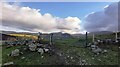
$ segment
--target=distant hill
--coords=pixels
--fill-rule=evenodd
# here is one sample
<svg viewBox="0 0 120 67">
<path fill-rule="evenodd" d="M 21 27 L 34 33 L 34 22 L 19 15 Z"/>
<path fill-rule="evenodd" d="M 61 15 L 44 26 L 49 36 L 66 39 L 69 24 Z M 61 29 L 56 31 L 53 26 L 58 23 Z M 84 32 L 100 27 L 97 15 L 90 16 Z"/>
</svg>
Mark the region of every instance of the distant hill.
<svg viewBox="0 0 120 67">
<path fill-rule="evenodd" d="M 78 38 L 82 36 L 84 36 L 84 34 L 71 34 L 73 37 L 77 37 Z"/>
<path fill-rule="evenodd" d="M 4 34 L 8 34 L 15 33 L 17 32 L 11 31 L 1 31 L 0 33 Z"/>
<path fill-rule="evenodd" d="M 99 34 L 97 35 L 104 34 L 112 34 L 114 32 L 108 31 L 97 31 L 95 32 L 90 32 L 89 35 L 96 34 L 96 35 Z"/>
<path fill-rule="evenodd" d="M 0 33 L 5 34 L 20 34 L 33 35 L 37 35 L 37 33 L 24 32 L 20 32 L 10 31 L 1 31 Z"/>
</svg>

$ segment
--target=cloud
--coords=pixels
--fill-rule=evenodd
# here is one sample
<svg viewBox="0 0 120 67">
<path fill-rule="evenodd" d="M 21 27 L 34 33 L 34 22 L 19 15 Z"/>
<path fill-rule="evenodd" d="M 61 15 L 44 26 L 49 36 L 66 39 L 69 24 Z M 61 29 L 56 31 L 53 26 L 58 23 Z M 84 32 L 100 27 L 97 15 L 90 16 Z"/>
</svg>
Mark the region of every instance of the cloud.
<svg viewBox="0 0 120 67">
<path fill-rule="evenodd" d="M 29 31 L 36 32 L 45 32 L 47 33 L 59 31 L 70 33 L 74 33 L 78 32 L 78 29 L 80 32 L 80 22 L 81 22 L 79 18 L 75 17 L 70 17 L 64 18 L 56 17 L 52 15 L 49 13 L 41 14 L 41 10 L 37 9 L 35 9 L 28 7 L 22 7 L 15 5 L 11 5 L 7 3 L 3 3 L 2 10 L 2 18 L 1 16 L 0 20 L 2 20 L 2 26 L 15 28 L 18 29 Z"/>
<path fill-rule="evenodd" d="M 113 4 L 105 6 L 103 11 L 95 12 L 93 12 L 86 16 L 83 22 L 83 25 L 84 29 L 90 32 L 97 31 L 117 31 L 118 29 L 118 3 L 113 3 Z"/>
</svg>

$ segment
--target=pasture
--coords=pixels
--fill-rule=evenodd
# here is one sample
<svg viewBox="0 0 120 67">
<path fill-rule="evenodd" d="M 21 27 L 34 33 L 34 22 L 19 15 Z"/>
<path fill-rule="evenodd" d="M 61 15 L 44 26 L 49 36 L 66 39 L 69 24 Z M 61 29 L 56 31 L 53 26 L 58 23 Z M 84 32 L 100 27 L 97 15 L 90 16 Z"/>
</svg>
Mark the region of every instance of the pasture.
<svg viewBox="0 0 120 67">
<path fill-rule="evenodd" d="M 56 54 L 49 55 L 48 53 L 45 53 L 42 55 L 37 52 L 25 51 L 22 49 L 27 46 L 25 45 L 21 45 L 13 46 L 8 48 L 7 49 L 5 44 L 2 44 L 2 64 L 9 62 L 14 62 L 15 65 L 62 65 L 60 64 L 65 65 L 117 65 L 118 63 L 118 46 L 114 45 L 104 44 L 110 47 L 106 48 L 100 48 L 103 50 L 107 50 L 107 53 L 102 53 L 98 55 L 96 55 L 92 52 L 91 51 L 89 48 L 86 48 L 84 47 L 85 43 L 85 38 L 68 38 L 70 39 L 54 40 L 53 42 L 54 48 L 56 49 L 54 49 Z M 16 57 L 12 57 L 7 55 L 9 54 L 15 49 L 19 49 L 22 53 L 23 51 L 23 54 Z M 92 37 L 89 36 L 88 38 L 88 42 L 91 42 L 92 41 Z M 48 42 L 46 41 L 48 40 L 44 41 L 44 42 Z"/>
</svg>

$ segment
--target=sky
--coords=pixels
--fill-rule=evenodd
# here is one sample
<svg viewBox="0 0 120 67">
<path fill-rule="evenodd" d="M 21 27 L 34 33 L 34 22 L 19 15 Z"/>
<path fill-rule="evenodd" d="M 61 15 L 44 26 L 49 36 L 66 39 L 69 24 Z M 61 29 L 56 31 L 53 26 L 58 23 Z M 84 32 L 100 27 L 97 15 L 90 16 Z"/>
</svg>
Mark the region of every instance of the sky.
<svg viewBox="0 0 120 67">
<path fill-rule="evenodd" d="M 84 18 L 84 16 L 92 12 L 94 12 L 98 11 L 103 10 L 103 6 L 104 7 L 107 5 L 111 4 L 111 2 L 68 2 L 70 3 L 66 2 L 68 3 L 64 2 L 63 3 L 59 2 L 52 2 L 54 3 L 46 2 L 48 3 L 44 2 L 35 2 L 37 3 L 29 2 L 25 2 L 21 4 L 24 6 L 28 6 L 32 8 L 38 9 L 42 10 L 41 11 L 40 10 L 41 14 L 49 13 L 55 16 L 57 16 L 63 18 L 70 16 L 77 17 L 82 18 L 80 19 Z"/>
<path fill-rule="evenodd" d="M 11 2 L 4 2 L 0 8 L 2 8 L 2 16 L 0 19 L 2 22 L 1 26 L 3 27 L 0 30 L 6 30 L 22 32 L 41 32 L 45 33 L 58 32 L 64 32 L 72 34 L 79 33 L 85 33 L 86 31 L 90 32 L 99 31 L 117 31 L 118 29 L 118 21 L 116 20 L 120 19 L 118 17 L 118 3 L 112 2 Z"/>
</svg>

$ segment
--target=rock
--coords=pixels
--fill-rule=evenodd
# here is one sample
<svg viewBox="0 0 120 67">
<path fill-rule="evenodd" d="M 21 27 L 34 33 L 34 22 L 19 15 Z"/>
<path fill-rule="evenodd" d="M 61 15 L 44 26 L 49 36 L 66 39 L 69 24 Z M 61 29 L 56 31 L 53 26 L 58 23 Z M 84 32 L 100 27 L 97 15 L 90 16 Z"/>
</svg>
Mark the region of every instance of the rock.
<svg viewBox="0 0 120 67">
<path fill-rule="evenodd" d="M 61 52 L 60 54 L 59 52 L 59 56 L 62 56 Z"/>
<path fill-rule="evenodd" d="M 27 48 L 23 48 L 23 50 L 27 50 Z"/>
<path fill-rule="evenodd" d="M 2 64 L 5 66 L 9 65 L 13 65 L 15 63 L 11 62 L 6 63 Z"/>
<path fill-rule="evenodd" d="M 93 52 L 97 54 L 98 54 L 103 51 L 99 48 L 95 49 L 92 49 L 92 53 Z"/>
<path fill-rule="evenodd" d="M 7 54 L 7 56 L 10 56 L 10 54 Z"/>
<path fill-rule="evenodd" d="M 73 57 L 69 57 L 72 59 L 73 59 Z"/>
<path fill-rule="evenodd" d="M 95 45 L 91 45 L 91 48 L 95 48 L 96 46 Z"/>
<path fill-rule="evenodd" d="M 20 49 L 14 49 L 16 50 L 12 51 L 11 56 L 19 56 L 20 51 L 18 50 Z"/>
<path fill-rule="evenodd" d="M 107 50 L 103 50 L 103 53 L 107 53 Z"/>
<path fill-rule="evenodd" d="M 35 51 L 37 47 L 35 44 L 30 44 L 29 47 L 30 52 L 31 51 Z"/>
<path fill-rule="evenodd" d="M 97 42 L 101 42 L 101 40 L 97 40 Z"/>
<path fill-rule="evenodd" d="M 37 46 L 42 46 L 44 44 L 37 44 Z"/>
<path fill-rule="evenodd" d="M 23 52 L 20 52 L 20 54 L 23 54 Z"/>
<path fill-rule="evenodd" d="M 41 56 L 42 59 L 44 56 Z"/>
<path fill-rule="evenodd" d="M 44 47 L 44 51 L 47 52 L 50 50 L 45 48 Z"/>
<path fill-rule="evenodd" d="M 99 42 L 94 42 L 95 45 L 99 44 L 97 43 Z"/>
<path fill-rule="evenodd" d="M 119 48 L 120 50 L 120 47 Z"/>
<path fill-rule="evenodd" d="M 98 59 L 98 61 L 101 61 L 101 59 Z"/>
<path fill-rule="evenodd" d="M 23 59 L 25 59 L 25 57 L 20 58 Z"/>
<path fill-rule="evenodd" d="M 93 60 L 96 58 L 92 57 Z"/>
<path fill-rule="evenodd" d="M 39 53 L 43 54 L 44 52 L 42 48 L 39 48 L 38 51 Z"/>
<path fill-rule="evenodd" d="M 87 61 L 83 60 L 81 62 L 85 63 Z"/>
</svg>

